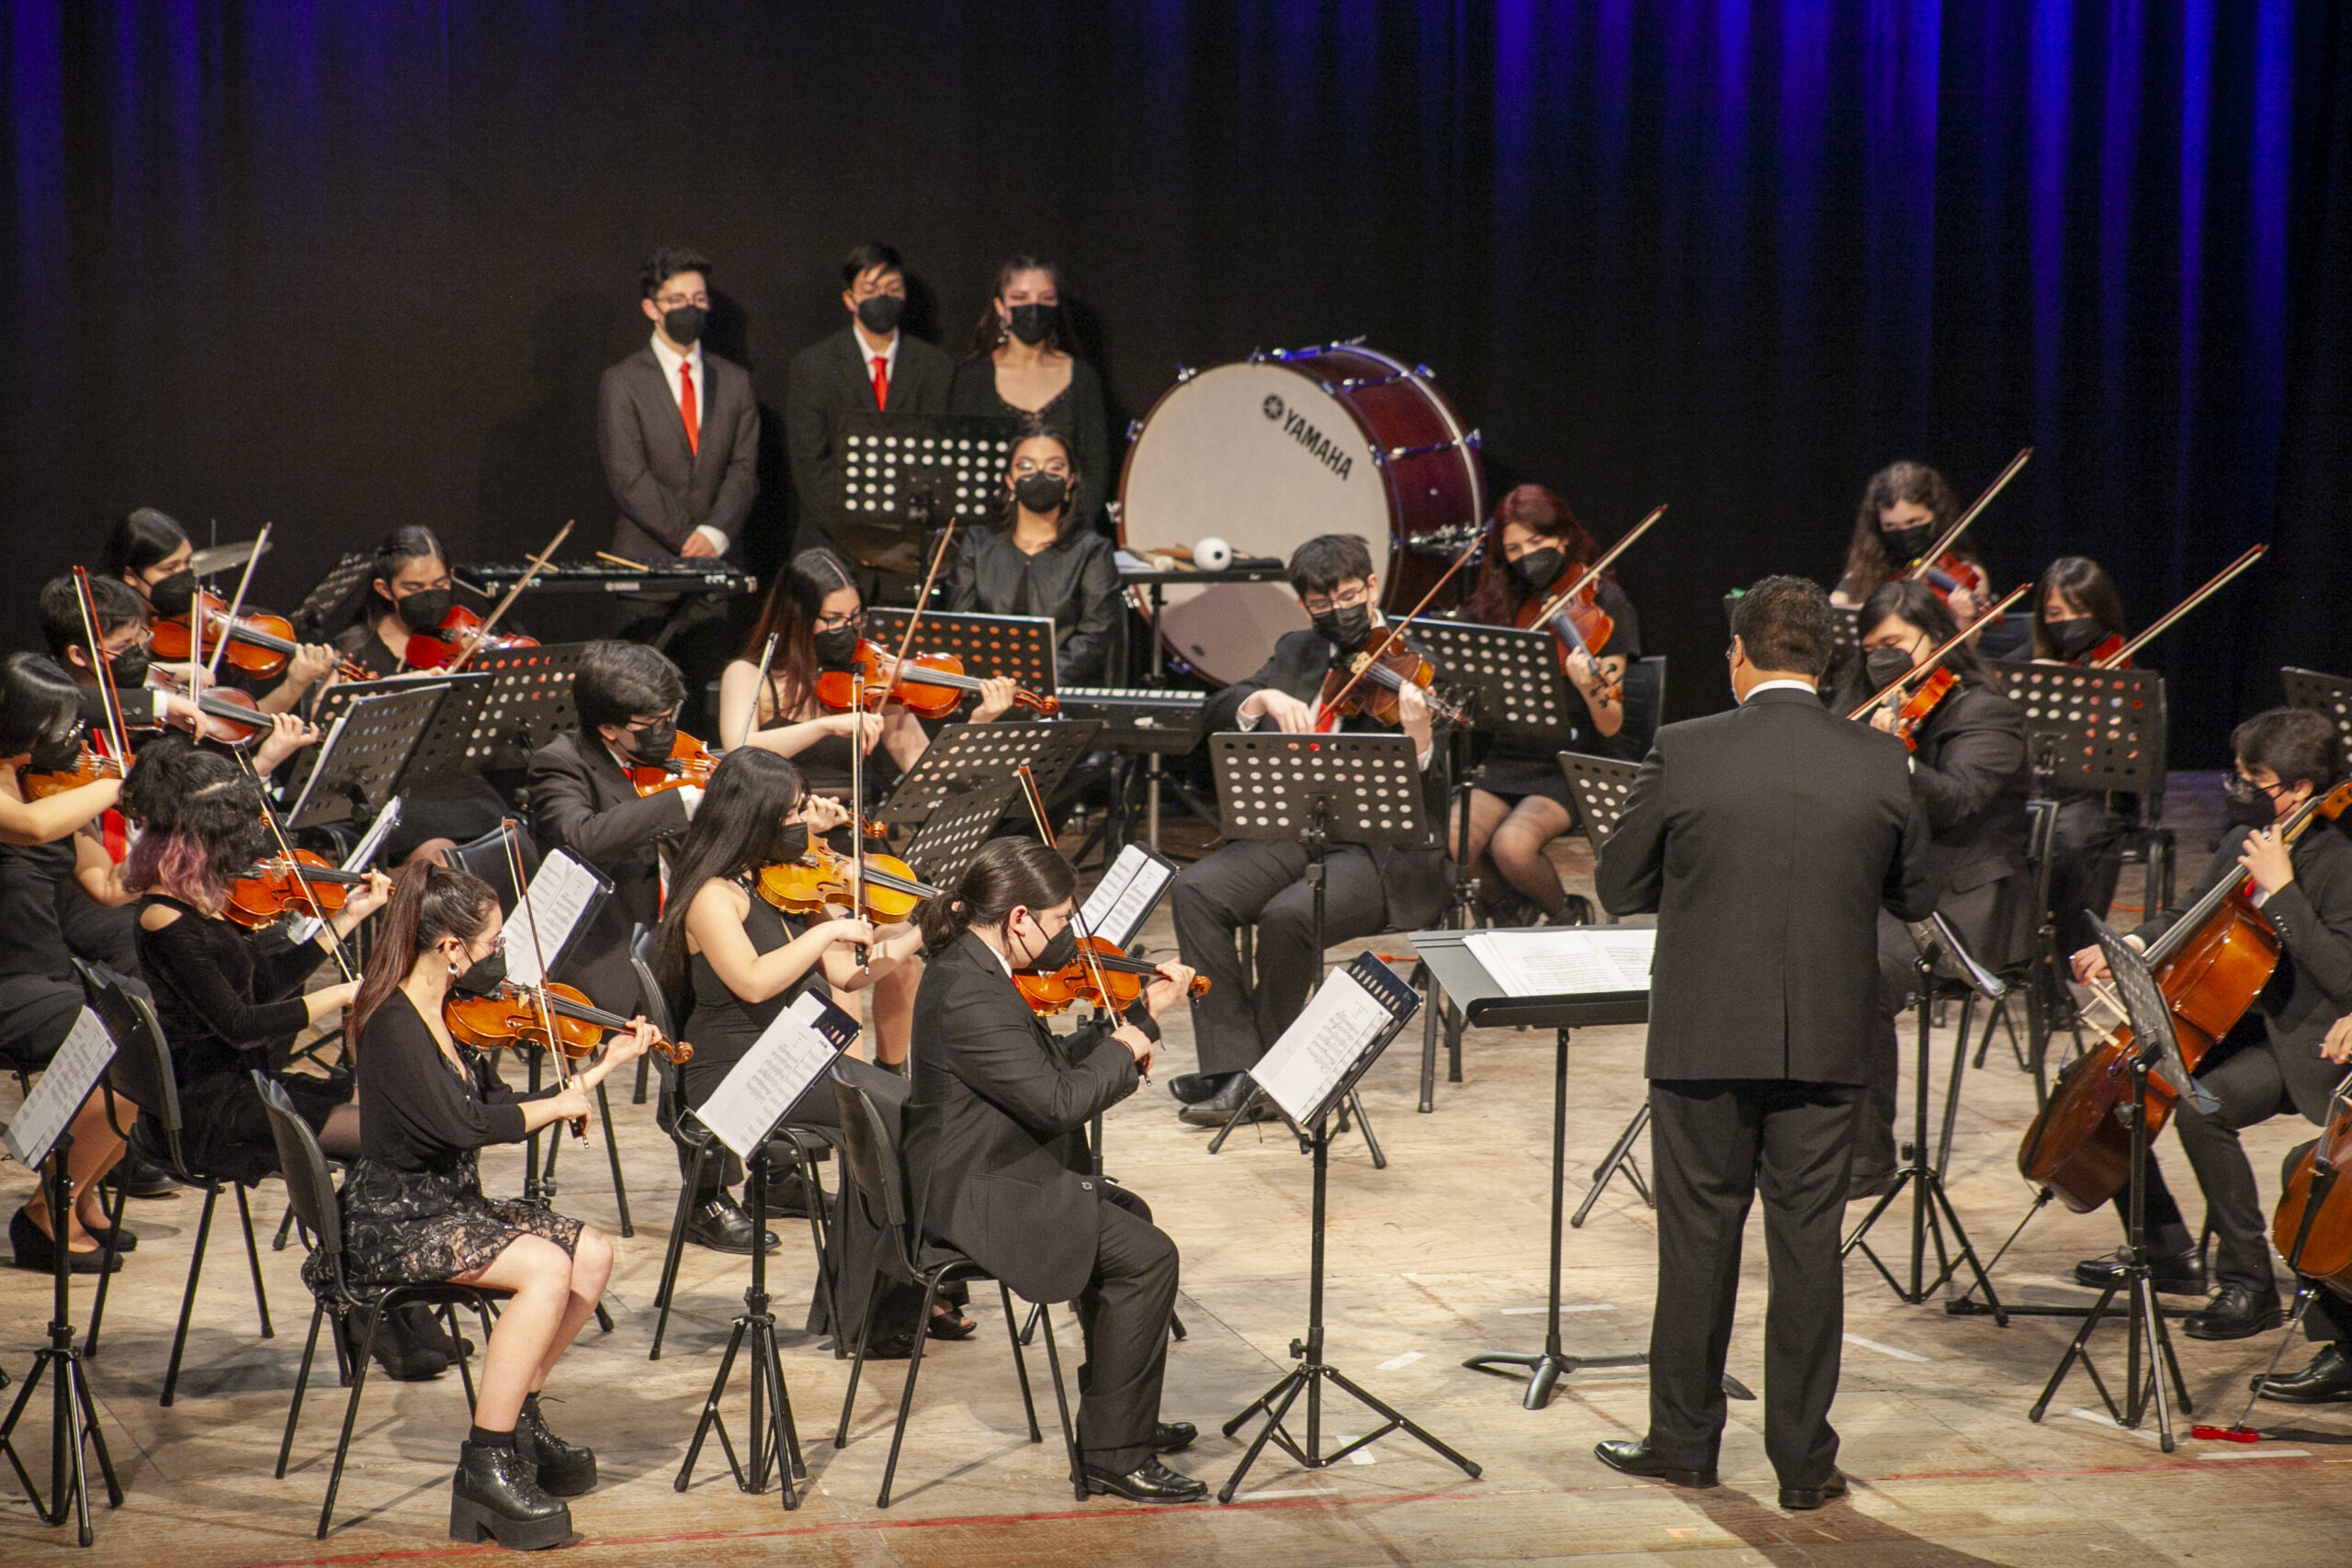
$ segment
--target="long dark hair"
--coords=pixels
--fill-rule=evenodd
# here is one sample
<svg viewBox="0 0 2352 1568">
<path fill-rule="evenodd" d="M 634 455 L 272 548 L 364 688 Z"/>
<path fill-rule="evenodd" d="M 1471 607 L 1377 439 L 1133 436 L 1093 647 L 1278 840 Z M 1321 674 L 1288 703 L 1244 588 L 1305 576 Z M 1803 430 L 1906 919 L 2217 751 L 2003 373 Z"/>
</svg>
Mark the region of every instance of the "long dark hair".
<svg viewBox="0 0 2352 1568">
<path fill-rule="evenodd" d="M 1027 254 L 1018 254 L 1004 260 L 996 270 L 986 306 L 981 314 L 966 356 L 967 362 L 989 359 L 1006 341 L 1010 333 L 994 308 L 1016 276 L 1026 271 L 1043 271 L 1052 277 L 1058 297 L 1061 282 L 1057 263 Z M 1070 326 L 1067 301 L 1060 303 L 1052 329 L 1038 346 L 1076 358 L 1079 355 Z"/>
<path fill-rule="evenodd" d="M 260 785 L 232 760 L 217 752 L 198 750 L 185 737 L 167 734 L 143 748 L 122 796 L 123 810 L 144 827 L 122 867 L 122 883 L 134 893 L 159 892 L 210 914 L 226 902 L 231 881 L 271 847 Z"/>
<path fill-rule="evenodd" d="M 346 1013 L 345 1039 L 360 1043 L 368 1021 L 412 973 L 416 958 L 450 935 L 469 945 L 481 937 L 499 906 L 497 895 L 488 883 L 469 873 L 421 860 L 401 869 L 367 961 L 358 990 Z"/>
<path fill-rule="evenodd" d="M 97 568 L 103 575 L 117 579 L 137 575 L 163 560 L 190 540 L 179 523 L 156 508 L 141 506 L 126 514 L 115 527 L 101 550 Z"/>
<path fill-rule="evenodd" d="M 1958 518 L 1960 509 L 1949 484 L 1936 469 L 1915 461 L 1897 461 L 1880 470 L 1869 479 L 1858 509 L 1840 586 L 1852 598 L 1863 598 L 1892 578 L 1897 567 L 1887 555 L 1878 523 L 1882 511 L 1906 501 L 1929 510 L 1932 525 L 1939 533 Z M 1951 553 L 1973 563 L 1977 558 L 1966 535 L 1951 547 Z"/>
<path fill-rule="evenodd" d="M 1046 909 L 1072 896 L 1076 874 L 1057 851 L 1035 839 L 1004 836 L 983 843 L 949 896 L 930 900 L 921 909 L 920 927 L 927 950 L 936 953 L 975 924 L 992 925 L 1003 921 L 1015 907 Z"/>
<path fill-rule="evenodd" d="M 1900 578 L 1883 583 L 1869 596 L 1859 612 L 1856 624 L 1858 637 L 1868 638 L 1887 618 L 1900 618 L 1927 634 L 1932 646 L 1940 646 L 1956 636 L 1961 628 L 1944 602 L 1927 583 Z M 1962 643 L 1945 655 L 1940 665 L 1970 685 L 1985 686 L 1992 684 L 1991 671 L 1973 643 Z"/>
<path fill-rule="evenodd" d="M 815 626 L 825 598 L 843 588 L 858 588 L 849 565 L 834 549 L 819 547 L 799 551 L 777 576 L 764 602 L 759 620 L 738 656 L 757 669 L 769 635 L 777 636 L 777 649 L 769 678 L 777 697 L 774 723 L 789 723 L 813 693 L 819 671 L 814 642 Z M 757 714 L 760 693 L 752 694 L 753 713 Z"/>
<path fill-rule="evenodd" d="M 1563 498 L 1547 487 L 1529 484 L 1517 487 L 1499 498 L 1487 527 L 1478 570 L 1472 588 L 1462 607 L 1463 618 L 1487 625 L 1511 626 L 1521 605 L 1535 595 L 1504 556 L 1502 533 L 1513 523 L 1530 528 L 1537 536 L 1555 542 L 1566 555 L 1567 570 L 1579 571 L 1600 555 L 1596 543 Z"/>
<path fill-rule="evenodd" d="M 42 654 L 23 650 L 0 659 L 0 756 L 13 756 L 33 751 L 47 743 L 63 743 L 80 723 L 80 690 L 70 674 L 56 661 Z"/>
<path fill-rule="evenodd" d="M 410 561 L 422 558 L 439 559 L 446 567 L 447 560 L 446 550 L 432 529 L 423 525 L 407 525 L 395 529 L 380 542 L 375 554 L 373 577 L 388 583 Z"/>
<path fill-rule="evenodd" d="M 2129 637 L 2120 595 L 2110 577 L 2096 561 L 2083 556 L 2068 556 L 2055 558 L 2038 581 L 2033 593 L 2032 642 L 2035 658 L 2052 659 L 2058 657 L 2050 640 L 2046 604 L 2052 589 L 2095 621 L 2109 636 Z"/>
<path fill-rule="evenodd" d="M 775 860 L 774 844 L 785 818 L 798 807 L 808 793 L 805 780 L 797 766 L 775 752 L 746 747 L 729 752 L 713 773 L 704 800 L 672 852 L 670 878 L 656 950 L 655 976 L 666 994 L 683 991 L 688 970 L 685 919 L 693 900 L 707 881 L 733 879 Z"/>
</svg>

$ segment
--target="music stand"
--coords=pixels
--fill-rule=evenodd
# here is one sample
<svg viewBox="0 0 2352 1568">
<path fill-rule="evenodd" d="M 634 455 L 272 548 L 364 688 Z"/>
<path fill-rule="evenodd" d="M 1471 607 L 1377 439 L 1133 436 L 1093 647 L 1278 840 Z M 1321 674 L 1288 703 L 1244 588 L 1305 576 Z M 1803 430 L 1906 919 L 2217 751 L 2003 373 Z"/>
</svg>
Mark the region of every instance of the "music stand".
<svg viewBox="0 0 2352 1568">
<path fill-rule="evenodd" d="M 447 692 L 443 686 L 428 685 L 358 697 L 337 717 L 286 818 L 288 827 L 296 830 L 377 814 L 392 795 L 401 773 Z"/>
<path fill-rule="evenodd" d="M 2296 667 L 2282 667 L 2280 673 L 2288 705 L 2327 714 L 2335 723 L 2346 747 L 2352 749 L 2352 679 Z"/>
<path fill-rule="evenodd" d="M 979 785 L 1012 779 L 1023 763 L 1028 766 L 1041 796 L 1049 798 L 1064 774 L 1087 752 L 1100 726 L 1092 721 L 1025 724 L 954 724 L 940 731 L 875 815 L 875 819 L 888 824 L 920 824 L 950 797 L 969 793 Z"/>
<path fill-rule="evenodd" d="M 2122 1269 L 2092 1306 L 2028 1417 L 2038 1424 L 2073 1366 L 2079 1360 L 2118 1427 L 2138 1428 L 2152 1398 L 2157 1414 L 2160 1447 L 2167 1454 L 2177 1448 L 2171 1410 L 2165 1395 L 2167 1371 L 2184 1416 L 2194 1411 L 2158 1305 L 2146 1248 L 2145 1209 L 2149 1140 L 2148 1078 L 2153 1072 L 2181 1098 L 2191 1098 L 2193 1085 L 2178 1049 L 2170 1011 L 2145 956 L 2096 915 L 2093 929 L 2112 974 L 2132 1031 L 2132 1096 L 2128 1111 L 2118 1107 L 2117 1115 L 2126 1117 L 2131 1135 L 2126 1245 Z M 2120 1408 L 2086 1352 L 2088 1339 L 2120 1291 L 2129 1292 L 2125 1399 Z"/>
<path fill-rule="evenodd" d="M 977 678 L 1009 678 L 1032 694 L 1048 695 L 1057 690 L 1057 639 L 1051 617 L 925 610 L 921 619 L 908 654 L 949 654 L 960 659 L 965 674 Z M 876 605 L 866 610 L 865 637 L 893 653 L 903 640 L 910 609 Z"/>
<path fill-rule="evenodd" d="M 1008 775 L 962 795 L 948 797 L 932 809 L 910 841 L 903 858 L 926 883 L 944 889 L 952 887 L 1001 820 L 1019 789 L 1018 779 Z"/>
<path fill-rule="evenodd" d="M 1324 1360 L 1323 1307 L 1329 1118 L 1334 1111 L 1355 1095 L 1357 1083 L 1420 1004 L 1419 995 L 1374 953 L 1360 953 L 1329 986 L 1352 985 L 1370 994 L 1388 1015 L 1368 1043 L 1325 1085 L 1310 1113 L 1298 1120 L 1312 1127 L 1313 1191 L 1310 1225 L 1309 1321 L 1305 1337 L 1292 1341 L 1291 1353 L 1300 1363 L 1222 1427 L 1227 1438 L 1261 1410 L 1268 1418 L 1217 1496 L 1227 1503 L 1271 1439 L 1310 1472 L 1332 1465 L 1393 1431 L 1403 1430 L 1476 1479 L 1481 1468 L 1362 1388 Z M 1327 1380 L 1382 1417 L 1385 1424 L 1326 1454 L 1321 1448 L 1321 1393 Z M 1293 1439 L 1283 1422 L 1302 1391 L 1308 1397 L 1305 1442 Z M 1347 737 L 1351 739 L 1404 738 Z"/>
<path fill-rule="evenodd" d="M 1546 739 L 1564 739 L 1574 727 L 1574 713 L 1551 633 L 1423 615 L 1400 623 L 1402 633 L 1419 644 L 1438 671 L 1442 684 L 1476 694 L 1478 711 L 1487 722 L 1480 726 L 1499 734 Z"/>
<path fill-rule="evenodd" d="M 1579 822 L 1597 857 L 1614 830 L 1639 771 L 1638 763 L 1564 751 L 1556 758 L 1578 807 Z M 1593 1169 L 1593 1184 L 1569 1222 L 1571 1228 L 1581 1228 L 1609 1181 L 1622 1169 L 1647 1206 L 1655 1210 L 1655 1200 L 1634 1157 L 1634 1148 L 1649 1118 L 1649 1105 L 1645 1097 L 1602 1162 Z"/>
<path fill-rule="evenodd" d="M 577 669 L 590 644 L 575 643 L 530 648 L 483 650 L 468 661 L 468 671 L 494 676 L 466 738 L 469 760 L 481 759 L 469 771 L 518 769 L 526 766 L 533 751 L 579 727 L 571 689 Z"/>
<path fill-rule="evenodd" d="M 896 412 L 859 410 L 841 415 L 839 481 L 831 532 L 838 544 L 855 559 L 875 570 L 921 576 L 928 555 L 922 536 L 952 519 L 968 525 L 994 520 L 1021 422 L 1012 415 Z"/>
</svg>

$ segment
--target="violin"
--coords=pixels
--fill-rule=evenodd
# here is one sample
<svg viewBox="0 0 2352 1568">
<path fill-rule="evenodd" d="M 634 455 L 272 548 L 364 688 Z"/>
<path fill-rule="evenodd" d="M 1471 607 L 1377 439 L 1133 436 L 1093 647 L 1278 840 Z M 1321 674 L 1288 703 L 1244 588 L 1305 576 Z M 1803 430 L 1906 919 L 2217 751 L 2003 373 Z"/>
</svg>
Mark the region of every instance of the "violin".
<svg viewBox="0 0 2352 1568">
<path fill-rule="evenodd" d="M 226 637 L 227 648 L 220 655 L 230 664 L 255 678 L 271 678 L 281 673 L 299 647 L 291 622 L 266 612 L 247 611 L 231 621 L 223 600 L 199 592 L 187 614 L 157 619 L 153 628 L 150 646 L 152 656 L 165 662 L 209 661 Z M 345 680 L 365 681 L 370 678 L 367 671 L 346 658 L 339 658 L 335 671 Z M 200 641 L 193 628 L 201 625 Z"/>
<path fill-rule="evenodd" d="M 1600 664 L 1598 650 L 1608 644 L 1616 629 L 1614 620 L 1598 603 L 1598 578 L 1591 578 L 1568 596 L 1551 619 L 1562 673 L 1568 673 L 1570 648 L 1580 649 L 1591 662 L 1596 674 L 1608 682 L 1598 699 L 1606 704 L 1623 701 L 1623 680 L 1611 678 Z M 1533 627 L 1544 615 L 1544 605 L 1532 598 L 1517 611 L 1514 624 L 1524 629 Z"/>
<path fill-rule="evenodd" d="M 1401 721 L 1400 693 L 1408 683 L 1420 691 L 1430 713 L 1450 722 L 1461 722 L 1462 711 L 1430 690 L 1437 673 L 1434 666 L 1400 637 L 1385 637 L 1377 652 L 1360 650 L 1344 661 L 1334 661 L 1318 694 L 1317 732 L 1330 732 L 1344 719 L 1363 715 L 1386 727 L 1398 727 Z"/>
<path fill-rule="evenodd" d="M 2276 970 L 2281 945 L 2277 931 L 2252 900 L 2250 883 L 2230 878 L 2218 884 L 2151 946 L 2146 956 L 2170 1014 L 2182 1061 L 2191 1074 L 2250 1007 Z M 2077 1213 L 2087 1213 L 2109 1201 L 2129 1180 L 2132 1136 L 2121 1114 L 2132 1102 L 2135 1048 L 2129 1025 L 2120 1027 L 2066 1069 L 2024 1136 L 2018 1164 L 2026 1179 L 2047 1187 Z M 2335 820 L 2352 808 L 2352 781 L 2300 806 L 2280 827 L 2281 837 L 2290 846 L 2316 819 Z M 2148 1137 L 2160 1134 L 2178 1097 L 2171 1087 L 2152 1075 L 2147 1083 Z"/>
<path fill-rule="evenodd" d="M 633 765 L 630 770 L 631 780 L 639 797 L 650 796 L 662 791 L 684 787 L 706 788 L 722 755 L 681 731 L 675 738 L 670 758 L 662 763 Z"/>
<path fill-rule="evenodd" d="M 209 733 L 205 738 L 231 747 L 242 747 L 270 728 L 269 716 L 260 714 L 257 702 L 250 694 L 233 687 L 215 686 L 192 699 L 186 696 L 176 681 L 158 676 L 164 683 L 155 687 L 185 701 L 190 701 L 224 733 Z M 186 731 L 194 731 L 194 721 L 175 711 L 168 719 L 148 728 L 162 728 L 165 725 Z"/>
<path fill-rule="evenodd" d="M 1057 1015 L 1081 1000 L 1103 1010 L 1123 1012 L 1139 998 L 1145 987 L 1159 973 L 1157 964 L 1128 957 L 1121 947 L 1104 938 L 1091 935 L 1079 938 L 1080 953 L 1059 970 L 1048 972 L 1016 971 L 1012 976 L 1018 989 L 1036 1015 Z M 1205 976 L 1193 976 L 1187 995 L 1195 999 L 1207 994 L 1211 983 Z"/>
<path fill-rule="evenodd" d="M 435 632 L 413 634 L 401 654 L 406 665 L 418 670 L 441 669 L 482 651 L 541 647 L 537 639 L 520 634 L 490 632 L 484 619 L 462 605 L 452 605 Z"/>
<path fill-rule="evenodd" d="M 1952 548 L 1959 537 L 2032 457 L 2032 447 L 2022 448 L 1951 526 L 1927 550 L 1899 574 L 1905 578 L 1925 581 L 1948 605 L 1954 593 L 1964 589 L 1977 604 L 1983 604 L 1990 596 L 1988 581 L 1978 565 L 1958 555 Z"/>
<path fill-rule="evenodd" d="M 913 655 L 897 666 L 898 679 L 894 686 L 881 682 L 880 670 L 889 655 L 876 643 L 861 639 L 854 669 L 825 671 L 818 676 L 816 698 L 830 712 L 847 712 L 853 707 L 855 679 L 863 676 L 865 709 L 876 712 L 887 701 L 894 699 L 909 711 L 925 719 L 942 719 L 956 711 L 965 694 L 981 691 L 981 681 L 966 673 L 959 657 L 936 653 Z M 1013 704 L 1048 718 L 1059 713 L 1058 699 L 1016 688 Z M 920 671 L 922 679 L 910 679 L 909 671 Z"/>
<path fill-rule="evenodd" d="M 756 886 L 761 897 L 782 910 L 797 915 L 814 914 L 829 907 L 848 907 L 853 903 L 854 885 L 859 882 L 850 858 L 820 842 L 813 842 L 800 861 L 766 865 L 760 870 Z M 920 881 L 910 866 L 895 857 L 868 852 L 863 858 L 863 905 L 854 914 L 886 925 L 902 921 L 924 901 L 941 897 L 941 890 Z"/>
<path fill-rule="evenodd" d="M 558 982 L 533 988 L 507 979 L 494 995 L 480 997 L 454 992 L 444 1000 L 444 1021 L 458 1043 L 479 1049 L 558 1048 L 566 1059 L 582 1060 L 594 1053 L 606 1032 L 633 1029 L 633 1021 L 593 1006 L 584 992 Z M 692 1045 L 656 1035 L 651 1047 L 677 1065 L 692 1058 Z M 555 1040 L 550 1039 L 548 1024 L 552 1020 Z"/>
<path fill-rule="evenodd" d="M 1896 710 L 1894 730 L 1911 750 L 1917 750 L 1917 730 L 1960 682 L 1941 665 L 1941 660 L 1980 628 L 1992 623 L 2031 588 L 2028 583 L 2011 591 L 1883 689 L 1879 691 L 1849 714 L 1849 718 L 1859 722 L 1916 681 L 1921 682 L 1917 690 L 1905 694 Z"/>
<path fill-rule="evenodd" d="M 73 769 L 43 773 L 24 772 L 19 777 L 20 792 L 28 803 L 108 779 L 124 779 L 129 770 L 124 759 L 96 750 L 85 742 L 79 761 Z"/>
<path fill-rule="evenodd" d="M 311 850 L 297 849 L 290 859 L 283 856 L 264 860 L 232 883 L 223 918 L 246 930 L 261 930 L 289 915 L 325 919 L 345 908 L 348 887 L 368 883 L 366 872 L 345 872 Z"/>
</svg>

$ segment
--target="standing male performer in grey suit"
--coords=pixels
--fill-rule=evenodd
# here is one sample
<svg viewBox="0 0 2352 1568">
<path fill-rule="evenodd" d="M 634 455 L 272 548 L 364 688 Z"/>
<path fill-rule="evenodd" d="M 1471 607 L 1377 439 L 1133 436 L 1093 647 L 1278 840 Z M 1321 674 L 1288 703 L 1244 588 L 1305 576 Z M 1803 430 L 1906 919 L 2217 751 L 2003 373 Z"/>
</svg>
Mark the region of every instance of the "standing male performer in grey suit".
<svg viewBox="0 0 2352 1568">
<path fill-rule="evenodd" d="M 1765 1339 L 1765 1440 L 1784 1509 L 1813 1509 L 1847 1490 L 1828 1416 L 1839 1375 L 1843 1299 L 1839 1226 L 1877 1023 L 1877 912 L 1924 919 L 1935 907 L 1927 822 L 1909 784 L 1906 750 L 1894 738 L 1826 710 L 1815 690 L 1832 650 L 1827 598 L 1814 582 L 1772 576 L 1740 599 L 1727 655 L 1736 709 L 1660 729 L 1597 865 L 1596 890 L 1611 913 L 1658 912 L 1647 1055 L 1659 1245 L 1658 1297 L 1652 1325 L 1650 1427 L 1641 1440 L 1600 1442 L 1595 1455 L 1620 1472 L 1694 1487 L 1714 1486 L 1725 1407 L 1722 1381 L 1736 1308 L 1744 1221 L 1760 1187 L 1771 1278 Z"/>
</svg>

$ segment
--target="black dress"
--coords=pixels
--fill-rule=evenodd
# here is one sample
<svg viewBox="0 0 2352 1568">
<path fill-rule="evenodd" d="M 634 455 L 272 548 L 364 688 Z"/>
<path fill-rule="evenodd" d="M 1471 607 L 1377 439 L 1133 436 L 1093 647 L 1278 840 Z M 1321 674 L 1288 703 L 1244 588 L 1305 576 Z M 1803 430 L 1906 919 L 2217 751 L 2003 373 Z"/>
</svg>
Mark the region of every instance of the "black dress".
<svg viewBox="0 0 2352 1568">
<path fill-rule="evenodd" d="M 526 1134 L 521 1104 L 560 1093 L 554 1087 L 522 1095 L 506 1089 L 489 1054 L 467 1050 L 465 1072 L 451 1062 L 404 991 L 396 989 L 368 1021 L 358 1055 L 362 1154 L 341 1188 L 346 1274 L 355 1282 L 376 1285 L 443 1281 L 491 1264 L 517 1236 L 534 1234 L 574 1253 L 583 1225 L 535 1204 L 486 1199 L 479 1187 L 478 1150 L 486 1145 L 521 1142 Z"/>
<path fill-rule="evenodd" d="M 1066 684 L 1100 684 L 1106 679 L 1120 610 L 1119 585 L 1113 546 L 1106 537 L 1073 521 L 1055 542 L 1035 555 L 1023 549 L 1005 528 L 977 528 L 962 537 L 945 590 L 948 609 L 1049 618 L 1055 623 L 1057 680 Z"/>
<path fill-rule="evenodd" d="M 1580 694 L 1570 688 L 1566 706 L 1572 721 L 1570 739 L 1563 745 L 1507 734 L 1495 737 L 1475 782 L 1477 787 L 1512 803 L 1532 795 L 1560 803 L 1575 818 L 1577 807 L 1556 758 L 1561 750 L 1637 761 L 1623 725 L 1616 736 L 1603 736 L 1592 728 L 1589 708 Z M 1639 625 L 1630 599 L 1616 583 L 1604 581 L 1598 589 L 1599 604 L 1615 624 L 1610 639 L 1594 652 L 1600 657 L 1622 656 L 1630 660 L 1640 658 Z"/>
<path fill-rule="evenodd" d="M 1023 435 L 1049 431 L 1065 438 L 1079 475 L 1072 526 L 1100 532 L 1111 479 L 1107 412 L 1102 379 L 1089 361 L 1073 355 L 1071 382 L 1044 407 L 1032 411 L 1012 406 L 998 395 L 994 360 L 983 357 L 958 365 L 949 392 L 949 412 L 1009 416 L 1018 420 Z"/>
<path fill-rule="evenodd" d="M 32 845 L 0 845 L 0 1060 L 28 1068 L 46 1063 L 62 1043 L 85 1001 L 57 914 L 60 891 L 70 887 L 78 855 L 71 836 L 60 841 Z"/>
</svg>

